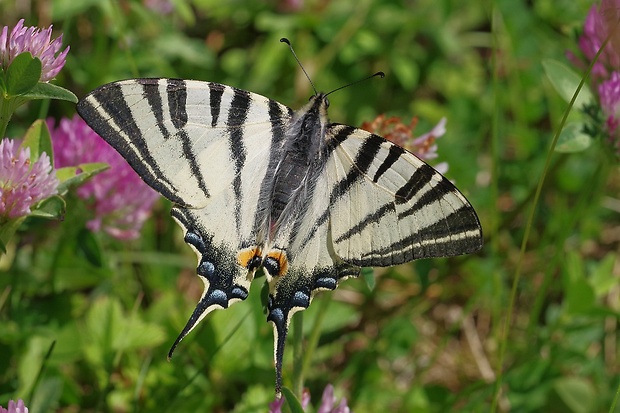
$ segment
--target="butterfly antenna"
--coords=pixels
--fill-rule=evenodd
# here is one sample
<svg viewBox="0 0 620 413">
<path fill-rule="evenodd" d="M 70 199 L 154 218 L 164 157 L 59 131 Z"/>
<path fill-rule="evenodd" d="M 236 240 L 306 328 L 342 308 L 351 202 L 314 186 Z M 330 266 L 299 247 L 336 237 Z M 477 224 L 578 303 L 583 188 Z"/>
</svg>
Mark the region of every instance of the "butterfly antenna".
<svg viewBox="0 0 620 413">
<path fill-rule="evenodd" d="M 309 81 L 316 95 L 318 94 L 317 90 L 311 79 L 303 66 L 297 56 L 290 42 L 287 38 L 282 38 L 281 37 L 280 42 L 286 43 L 289 47 L 292 53 L 298 64 Z"/>
<path fill-rule="evenodd" d="M 348 84 L 337 88 L 331 91 L 324 96 L 326 96 L 344 88 L 360 83 L 380 75 L 381 78 L 384 78 L 385 76 L 384 72 L 380 71 L 368 77 L 367 77 L 354 82 Z"/>
</svg>

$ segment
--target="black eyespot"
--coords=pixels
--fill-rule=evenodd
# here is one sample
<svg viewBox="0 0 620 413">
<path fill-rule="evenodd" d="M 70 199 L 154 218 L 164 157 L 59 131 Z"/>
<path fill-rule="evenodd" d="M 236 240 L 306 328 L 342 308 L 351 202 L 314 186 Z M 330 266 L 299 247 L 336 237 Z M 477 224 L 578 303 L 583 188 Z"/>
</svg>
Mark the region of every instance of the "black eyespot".
<svg viewBox="0 0 620 413">
<path fill-rule="evenodd" d="M 253 256 L 249 263 L 247 267 L 249 271 L 251 271 L 257 268 L 261 265 L 261 262 L 262 260 L 260 256 Z"/>
<path fill-rule="evenodd" d="M 280 271 L 280 263 L 275 258 L 271 257 L 266 257 L 263 263 L 263 266 L 267 271 L 270 275 L 275 276 L 279 275 Z"/>
</svg>

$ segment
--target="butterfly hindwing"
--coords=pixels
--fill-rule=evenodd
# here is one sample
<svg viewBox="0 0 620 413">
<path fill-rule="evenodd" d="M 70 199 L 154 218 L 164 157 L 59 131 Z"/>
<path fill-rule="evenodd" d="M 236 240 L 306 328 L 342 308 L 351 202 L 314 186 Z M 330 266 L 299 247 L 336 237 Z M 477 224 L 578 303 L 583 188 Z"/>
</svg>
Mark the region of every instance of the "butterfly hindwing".
<svg viewBox="0 0 620 413">
<path fill-rule="evenodd" d="M 303 209 L 299 209 L 287 217 L 286 225 L 280 227 L 273 241 L 273 248 L 267 255 L 263 265 L 269 276 L 268 320 L 272 322 L 274 327 L 274 349 L 276 364 L 276 392 L 280 391 L 282 363 L 285 342 L 291 317 L 298 311 L 305 310 L 309 305 L 316 292 L 320 290 L 334 290 L 342 279 L 359 275 L 360 268 L 346 263 L 334 252 L 331 236 L 330 222 L 328 219 L 317 221 L 317 215 L 322 215 L 329 207 L 328 187 L 329 181 L 323 172 L 313 180 L 312 191 L 308 196 Z M 325 163 L 319 158 L 318 163 Z"/>
</svg>

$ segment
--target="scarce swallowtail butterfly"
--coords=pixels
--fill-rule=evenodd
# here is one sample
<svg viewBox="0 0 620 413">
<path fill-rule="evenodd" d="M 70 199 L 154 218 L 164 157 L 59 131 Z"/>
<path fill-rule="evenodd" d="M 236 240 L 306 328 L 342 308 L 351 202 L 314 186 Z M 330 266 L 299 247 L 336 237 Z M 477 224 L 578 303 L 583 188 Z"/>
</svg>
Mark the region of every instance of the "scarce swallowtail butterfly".
<svg viewBox="0 0 620 413">
<path fill-rule="evenodd" d="M 475 252 L 482 247 L 482 231 L 476 213 L 465 197 L 443 176 L 411 153 L 379 136 L 351 126 L 329 122 L 327 116 L 328 100 L 324 93 L 316 93 L 306 105 L 296 111 L 269 98 L 219 83 L 163 78 L 142 78 L 109 83 L 93 91 L 78 103 L 77 110 L 89 125 L 121 154 L 146 183 L 175 204 L 170 213 L 185 231 L 185 240 L 198 256 L 197 274 L 206 286 L 198 305 L 169 352 L 170 357 L 180 341 L 212 310 L 225 308 L 246 298 L 255 272 L 260 267 L 264 268 L 269 288 L 267 320 L 273 322 L 276 377 L 276 394 L 280 396 L 284 348 L 290 320 L 295 312 L 308 308 L 315 293 L 320 290 L 334 290 L 343 279 L 358 276 L 361 267 L 392 266 L 420 258 L 453 256 Z"/>
</svg>

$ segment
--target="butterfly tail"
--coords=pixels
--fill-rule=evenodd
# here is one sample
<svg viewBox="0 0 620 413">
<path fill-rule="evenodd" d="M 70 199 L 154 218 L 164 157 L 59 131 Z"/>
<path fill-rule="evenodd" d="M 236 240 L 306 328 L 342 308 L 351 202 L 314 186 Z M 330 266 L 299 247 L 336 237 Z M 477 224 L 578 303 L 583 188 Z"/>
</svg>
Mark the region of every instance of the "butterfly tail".
<svg viewBox="0 0 620 413">
<path fill-rule="evenodd" d="M 192 210 L 176 207 L 172 211 L 172 215 L 187 231 L 183 240 L 195 250 L 199 259 L 197 274 L 204 284 L 204 293 L 181 333 L 175 341 L 168 354 L 170 359 L 176 347 L 180 342 L 207 314 L 216 309 L 225 309 L 235 302 L 245 300 L 248 296 L 251 282 L 255 269 L 249 270 L 237 264 L 236 251 L 223 243 L 214 243 L 212 234 L 208 233 L 204 228 L 197 228 L 192 225 Z"/>
<path fill-rule="evenodd" d="M 275 391 L 277 400 L 281 398 L 282 380 L 282 366 L 286 339 L 288 332 L 288 320 L 284 318 L 282 312 L 275 311 L 277 312 L 269 312 L 268 321 L 272 321 L 274 326 L 274 353 L 276 377 L 275 384 Z"/>
<path fill-rule="evenodd" d="M 203 295 L 186 324 L 182 331 L 177 338 L 168 353 L 168 359 L 171 358 L 177 346 L 194 328 L 207 314 L 214 310 L 219 308 L 223 309 L 228 308 L 229 304 L 228 303 L 229 300 L 227 296 L 222 290 L 209 288 Z"/>
</svg>

